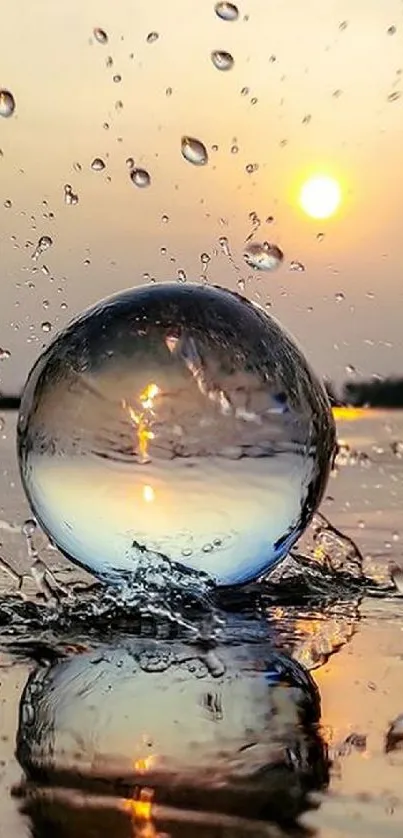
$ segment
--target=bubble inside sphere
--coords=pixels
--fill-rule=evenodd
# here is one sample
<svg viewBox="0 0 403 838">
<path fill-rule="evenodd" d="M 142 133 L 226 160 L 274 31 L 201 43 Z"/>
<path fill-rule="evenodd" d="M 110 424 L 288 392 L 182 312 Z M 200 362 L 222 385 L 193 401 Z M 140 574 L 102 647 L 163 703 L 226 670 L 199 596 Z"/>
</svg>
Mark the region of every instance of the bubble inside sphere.
<svg viewBox="0 0 403 838">
<path fill-rule="evenodd" d="M 139 562 L 161 555 L 186 568 L 207 573 L 220 586 L 247 583 L 271 569 L 284 557 L 308 523 L 318 505 L 326 485 L 335 443 L 334 425 L 325 392 L 293 340 L 274 319 L 253 303 L 230 291 L 215 287 L 166 283 L 135 288 L 106 299 L 80 316 L 55 338 L 33 367 L 22 396 L 17 433 L 20 471 L 28 500 L 39 523 L 66 556 L 95 574 L 113 582 L 137 570 Z"/>
</svg>

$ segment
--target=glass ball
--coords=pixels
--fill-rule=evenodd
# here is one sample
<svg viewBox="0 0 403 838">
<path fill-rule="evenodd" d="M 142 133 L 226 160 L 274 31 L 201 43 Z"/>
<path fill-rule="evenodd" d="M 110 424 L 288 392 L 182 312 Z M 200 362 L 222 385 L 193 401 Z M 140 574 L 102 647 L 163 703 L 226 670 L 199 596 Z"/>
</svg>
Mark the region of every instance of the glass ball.
<svg viewBox="0 0 403 838">
<path fill-rule="evenodd" d="M 279 323 L 254 303 L 233 292 L 216 287 L 165 283 L 131 289 L 104 300 L 80 316 L 55 338 L 33 366 L 22 396 L 17 431 L 20 472 L 26 495 L 39 524 L 69 559 L 109 582 L 118 582 L 136 572 L 141 562 L 163 557 L 189 570 L 207 573 L 219 587 L 246 583 L 269 571 L 284 557 L 309 522 L 323 495 L 334 451 L 335 435 L 334 424 L 324 389 L 307 364 L 303 354 Z"/>
<path fill-rule="evenodd" d="M 320 697 L 312 678 L 300 665 L 265 642 L 221 645 L 207 652 L 179 640 L 134 639 L 98 646 L 79 655 L 56 660 L 32 672 L 20 700 L 16 755 L 33 788 L 34 781 L 44 781 L 54 789 L 63 782 L 65 792 L 75 788 L 78 779 L 86 801 L 88 792 L 132 791 L 136 785 L 155 789 L 155 802 L 194 811 L 217 812 L 269 820 L 296 817 L 305 806 L 306 790 L 319 787 L 326 775 L 326 750 L 319 733 Z M 231 831 L 213 835 L 234 835 Z"/>
</svg>

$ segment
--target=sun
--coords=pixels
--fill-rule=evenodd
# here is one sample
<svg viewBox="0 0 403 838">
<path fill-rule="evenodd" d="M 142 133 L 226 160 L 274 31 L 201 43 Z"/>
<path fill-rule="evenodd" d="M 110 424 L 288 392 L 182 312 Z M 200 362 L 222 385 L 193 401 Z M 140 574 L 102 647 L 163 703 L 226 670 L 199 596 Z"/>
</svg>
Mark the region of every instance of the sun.
<svg viewBox="0 0 403 838">
<path fill-rule="evenodd" d="M 300 205 L 306 214 L 315 219 L 326 219 L 333 215 L 337 210 L 341 201 L 341 190 L 340 185 L 337 180 L 329 176 L 313 176 L 306 181 L 303 185 L 300 192 L 299 201 Z"/>
</svg>

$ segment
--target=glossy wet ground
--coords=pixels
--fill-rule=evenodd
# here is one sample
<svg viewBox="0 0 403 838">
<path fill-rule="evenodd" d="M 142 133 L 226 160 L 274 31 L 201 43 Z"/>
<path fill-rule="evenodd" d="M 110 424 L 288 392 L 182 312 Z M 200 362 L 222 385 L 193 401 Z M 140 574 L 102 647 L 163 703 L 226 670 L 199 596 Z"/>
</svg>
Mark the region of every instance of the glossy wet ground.
<svg viewBox="0 0 403 838">
<path fill-rule="evenodd" d="M 292 627 L 275 642 L 242 643 L 214 651 L 165 637 L 156 641 L 149 627 L 147 637 L 124 638 L 110 632 L 105 640 L 88 636 L 88 626 L 58 638 L 54 627 L 44 630 L 32 611 L 26 631 L 17 621 L 37 599 L 34 583 L 27 578 L 22 589 L 28 600 L 20 607 L 15 599 L 9 612 L 3 595 L 16 596 L 17 581 L 3 570 L 1 610 L 4 643 L 1 656 L 0 731 L 0 836 L 95 836 L 223 836 L 293 835 L 298 828 L 322 838 L 349 836 L 400 836 L 403 831 L 401 784 L 403 725 L 398 719 L 403 710 L 402 690 L 403 664 L 400 575 L 394 564 L 401 561 L 402 460 L 398 443 L 403 439 L 403 416 L 396 412 L 341 419 L 338 434 L 348 445 L 339 460 L 339 471 L 330 481 L 323 511 L 336 527 L 354 539 L 364 556 L 364 569 L 374 580 L 369 595 L 361 599 L 362 587 L 344 603 L 311 610 L 293 605 Z M 19 531 L 27 515 L 14 462 L 14 418 L 8 413 L 0 446 L 3 468 L 1 557 L 19 572 L 29 569 L 26 541 Z M 270 623 L 287 623 L 287 603 L 270 608 Z M 46 550 L 43 558 L 59 567 L 59 578 L 67 581 L 70 575 L 57 555 Z M 175 783 L 164 767 L 175 757 L 178 767 Z M 147 691 L 152 679 L 154 693 L 161 692 L 154 712 Z M 146 735 L 149 726 L 158 740 L 158 755 Z M 18 654 L 5 646 L 17 640 L 20 647 Z M 202 768 L 217 764 L 217 777 Z M 195 747 L 178 749 L 179 738 Z M 31 779 L 28 787 L 21 764 Z M 134 678 L 137 692 L 131 693 Z"/>
</svg>

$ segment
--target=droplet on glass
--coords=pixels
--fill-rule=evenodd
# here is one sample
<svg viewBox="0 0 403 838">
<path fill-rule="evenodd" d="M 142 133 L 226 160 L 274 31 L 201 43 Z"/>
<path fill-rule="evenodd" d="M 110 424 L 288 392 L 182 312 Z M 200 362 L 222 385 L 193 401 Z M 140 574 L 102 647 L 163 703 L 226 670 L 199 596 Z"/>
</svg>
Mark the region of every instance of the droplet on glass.
<svg viewBox="0 0 403 838">
<path fill-rule="evenodd" d="M 159 37 L 159 33 L 155 31 L 151 31 L 147 36 L 146 40 L 149 44 L 153 43 L 157 41 Z"/>
<path fill-rule="evenodd" d="M 173 92 L 172 87 L 167 87 L 165 91 L 166 96 L 169 97 L 173 94 L 171 93 Z"/>
<path fill-rule="evenodd" d="M 94 158 L 91 164 L 91 169 L 94 171 L 98 171 L 96 172 L 102 171 L 105 169 L 105 165 L 104 161 L 100 158 Z"/>
<path fill-rule="evenodd" d="M 249 87 L 246 86 L 241 89 L 241 95 L 243 96 L 247 96 L 249 93 Z"/>
<path fill-rule="evenodd" d="M 121 74 L 115 74 L 113 77 L 113 82 L 115 83 L 119 83 L 121 82 L 122 78 Z"/>
<path fill-rule="evenodd" d="M 333 98 L 339 98 L 342 94 L 342 90 L 340 89 L 335 89 L 332 94 Z"/>
<path fill-rule="evenodd" d="M 401 95 L 401 92 L 399 91 L 392 91 L 387 97 L 387 101 L 390 102 L 394 102 L 400 99 Z"/>
<path fill-rule="evenodd" d="M 71 184 L 65 184 L 64 189 L 64 201 L 66 205 L 74 206 L 78 204 L 79 200 L 78 195 L 74 193 Z"/>
<path fill-rule="evenodd" d="M 325 234 L 321 232 L 316 235 L 316 239 L 318 242 L 322 242 L 324 240 L 325 236 Z"/>
<path fill-rule="evenodd" d="M 48 333 L 50 332 L 52 328 L 52 324 L 48 321 L 45 321 L 41 323 L 41 328 L 43 332 Z"/>
<path fill-rule="evenodd" d="M 215 6 L 215 12 L 218 17 L 223 20 L 228 21 L 234 21 L 238 19 L 239 13 L 237 6 L 235 4 L 228 2 L 218 2 Z"/>
<path fill-rule="evenodd" d="M 0 89 L 0 116 L 7 118 L 11 116 L 14 112 L 15 108 L 15 102 L 13 94 L 9 91 L 5 89 Z"/>
<path fill-rule="evenodd" d="M 208 161 L 208 155 L 206 147 L 200 140 L 187 136 L 183 136 L 181 142 L 181 151 L 184 158 L 189 162 L 196 166 L 206 165 Z"/>
<path fill-rule="evenodd" d="M 208 269 L 209 264 L 211 260 L 211 257 L 205 252 L 201 254 L 200 258 L 202 269 L 202 274 L 206 274 Z"/>
<path fill-rule="evenodd" d="M 126 162 L 126 165 L 129 170 L 133 169 L 135 164 L 134 159 L 135 158 L 129 157 L 128 157 L 125 162 Z"/>
<path fill-rule="evenodd" d="M 213 64 L 218 70 L 225 71 L 232 69 L 234 62 L 233 56 L 229 52 L 218 50 L 216 50 L 211 53 L 211 59 Z"/>
<path fill-rule="evenodd" d="M 147 170 L 140 168 L 134 168 L 130 174 L 130 178 L 133 184 L 140 188 L 144 188 L 149 186 L 151 182 L 151 177 Z"/>
<path fill-rule="evenodd" d="M 233 144 L 231 147 L 231 153 L 233 154 L 237 154 L 239 150 L 239 148 L 237 144 Z"/>
<path fill-rule="evenodd" d="M 93 33 L 95 40 L 99 43 L 104 45 L 108 43 L 108 36 L 105 30 L 101 28 L 97 27 L 93 29 Z"/>
<path fill-rule="evenodd" d="M 392 35 L 396 34 L 397 28 L 395 25 L 392 25 L 388 27 L 387 32 L 388 35 Z"/>
<path fill-rule="evenodd" d="M 302 122 L 302 124 L 306 124 L 305 125 L 310 123 L 312 118 L 311 114 L 307 114 L 303 117 Z"/>
<path fill-rule="evenodd" d="M 187 279 L 187 277 L 186 273 L 183 269 L 179 269 L 177 273 L 177 276 L 178 282 L 182 283 L 186 283 Z"/>
<path fill-rule="evenodd" d="M 343 20 L 339 25 L 339 29 L 340 31 L 344 31 L 346 30 L 348 26 L 348 22 L 347 20 Z"/>
<path fill-rule="evenodd" d="M 219 244 L 221 249 L 225 256 L 230 257 L 231 257 L 231 252 L 228 239 L 226 236 L 221 236 L 219 239 Z"/>
<path fill-rule="evenodd" d="M 0 347 L 0 361 L 3 361 L 9 359 L 11 356 L 11 352 L 8 350 Z"/>
<path fill-rule="evenodd" d="M 12 207 L 12 203 L 10 199 L 6 199 L 3 204 L 6 209 L 8 209 Z"/>
<path fill-rule="evenodd" d="M 345 296 L 343 292 L 337 292 L 335 295 L 335 301 L 339 303 L 344 301 L 345 300 Z"/>
<path fill-rule="evenodd" d="M 257 578 L 283 560 L 309 522 L 324 493 L 335 446 L 334 424 L 322 386 L 312 373 L 302 353 L 280 324 L 254 303 L 228 290 L 202 285 L 163 283 L 130 289 L 96 305 L 58 335 L 34 365 L 22 396 L 18 422 L 18 455 L 22 480 L 33 514 L 42 528 L 69 559 L 104 579 L 119 584 L 134 573 L 156 568 L 161 560 L 198 572 L 206 572 L 217 585 L 242 584 Z M 205 545 L 215 545 L 217 537 L 226 547 L 205 553 Z M 191 537 L 192 556 L 184 558 Z M 242 456 L 226 455 L 238 447 Z M 198 469 L 192 478 L 191 464 Z"/>
<path fill-rule="evenodd" d="M 165 214 L 164 213 L 161 217 L 161 219 L 162 223 L 167 224 L 169 221 L 169 216 Z"/>
<path fill-rule="evenodd" d="M 105 63 L 107 68 L 109 69 L 110 68 L 113 66 L 113 59 L 111 55 L 107 56 Z"/>
<path fill-rule="evenodd" d="M 266 242 L 260 243 L 251 242 L 244 248 L 244 259 L 248 266 L 256 270 L 268 271 L 272 271 L 278 268 L 282 262 L 284 257 L 282 250 L 277 245 Z"/>
<path fill-rule="evenodd" d="M 258 170 L 259 166 L 257 163 L 251 163 L 246 165 L 245 169 L 248 174 L 251 174 Z"/>
<path fill-rule="evenodd" d="M 304 272 L 305 270 L 305 266 L 301 261 L 293 260 L 292 260 L 289 267 L 290 271 L 295 272 Z"/>
</svg>

